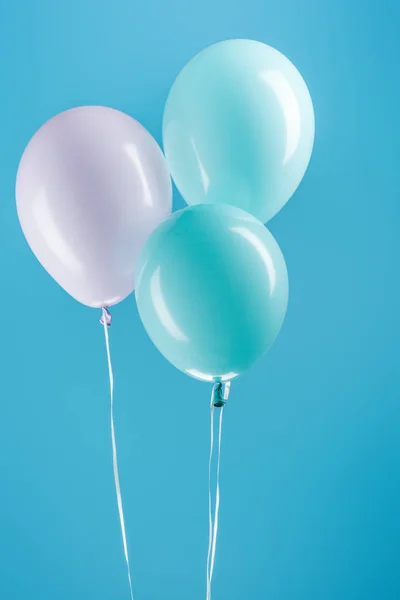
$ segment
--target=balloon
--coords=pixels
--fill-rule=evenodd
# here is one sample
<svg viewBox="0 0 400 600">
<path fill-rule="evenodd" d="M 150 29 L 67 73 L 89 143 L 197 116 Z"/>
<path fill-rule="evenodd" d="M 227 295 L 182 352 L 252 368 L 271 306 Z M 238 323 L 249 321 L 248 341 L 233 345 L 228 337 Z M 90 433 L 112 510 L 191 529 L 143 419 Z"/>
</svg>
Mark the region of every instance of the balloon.
<svg viewBox="0 0 400 600">
<path fill-rule="evenodd" d="M 208 381 L 229 381 L 246 370 L 267 351 L 274 341 L 283 323 L 288 299 L 288 281 L 285 260 L 275 240 L 266 228 L 252 216 L 237 208 L 219 204 L 196 205 L 176 212 L 153 232 L 144 245 L 138 262 L 136 296 L 139 313 L 145 328 L 157 348 L 177 368 L 194 377 Z"/>
<path fill-rule="evenodd" d="M 294 193 L 303 177 L 310 159 L 314 138 L 314 116 L 311 98 L 305 82 L 293 64 L 280 52 L 260 42 L 240 39 L 222 42 L 205 49 L 187 64 L 177 78 L 168 97 L 163 118 L 163 140 L 165 153 L 173 179 L 186 202 L 190 205 L 201 203 L 225 203 L 244 209 L 263 222 L 267 221 L 279 211 Z"/>
<path fill-rule="evenodd" d="M 92 307 L 112 306 L 123 299 L 134 290 L 134 268 L 143 243 L 152 230 L 170 214 L 172 201 L 171 181 L 165 159 L 157 143 L 139 123 L 127 115 L 114 109 L 98 106 L 85 106 L 68 110 L 52 118 L 39 129 L 26 147 L 19 166 L 16 184 L 16 195 L 18 215 L 25 236 L 32 250 L 45 269 L 69 294 L 82 303 Z"/>
</svg>

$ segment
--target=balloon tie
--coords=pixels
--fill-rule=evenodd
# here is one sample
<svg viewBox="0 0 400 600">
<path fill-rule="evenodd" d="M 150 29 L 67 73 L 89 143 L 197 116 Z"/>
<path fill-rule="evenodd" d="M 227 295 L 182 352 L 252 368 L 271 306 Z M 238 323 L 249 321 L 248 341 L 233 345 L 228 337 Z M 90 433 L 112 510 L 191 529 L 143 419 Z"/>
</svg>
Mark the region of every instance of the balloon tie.
<svg viewBox="0 0 400 600">
<path fill-rule="evenodd" d="M 208 473 L 208 496 L 209 518 L 209 539 L 207 559 L 207 567 L 206 571 L 207 583 L 206 600 L 211 600 L 211 587 L 214 568 L 216 549 L 219 521 L 220 493 L 220 472 L 222 429 L 223 415 L 224 407 L 227 401 L 230 389 L 230 382 L 225 384 L 216 383 L 213 388 L 211 396 L 210 409 L 210 447 Z M 214 412 L 216 407 L 221 409 L 218 422 L 217 449 L 216 488 L 214 518 L 212 512 L 211 476 L 213 455 L 214 455 Z"/>
<path fill-rule="evenodd" d="M 103 307 L 100 322 L 104 328 L 108 367 L 110 388 L 110 409 L 111 429 L 112 451 L 114 477 L 118 508 L 125 559 L 127 567 L 127 571 L 131 600 L 134 600 L 133 595 L 131 574 L 126 535 L 124 515 L 119 476 L 114 420 L 114 382 L 108 330 L 112 323 L 112 317 L 107 307 Z"/>
</svg>

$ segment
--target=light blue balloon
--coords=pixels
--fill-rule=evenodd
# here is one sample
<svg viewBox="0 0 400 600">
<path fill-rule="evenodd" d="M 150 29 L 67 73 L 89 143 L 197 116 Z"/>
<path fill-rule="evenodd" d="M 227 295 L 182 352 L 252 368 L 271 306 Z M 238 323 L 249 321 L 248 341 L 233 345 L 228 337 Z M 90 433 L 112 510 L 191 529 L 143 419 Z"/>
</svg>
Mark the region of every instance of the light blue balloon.
<svg viewBox="0 0 400 600">
<path fill-rule="evenodd" d="M 177 368 L 194 377 L 207 381 L 228 381 L 245 371 L 270 348 L 279 332 L 286 312 L 288 297 L 288 280 L 285 260 L 273 236 L 258 220 L 241 210 L 230 206 L 218 204 L 203 204 L 176 212 L 152 233 L 143 247 L 137 268 L 136 296 L 139 313 L 147 333 L 161 353 Z"/>
<path fill-rule="evenodd" d="M 205 49 L 187 64 L 176 79 L 166 103 L 163 122 L 163 139 L 165 152 L 172 176 L 182 196 L 189 205 L 204 203 L 221 203 L 236 206 L 250 213 L 263 222 L 267 221 L 283 207 L 298 187 L 309 163 L 314 141 L 314 115 L 312 102 L 307 86 L 295 66 L 281 53 L 269 46 L 259 42 L 239 39 L 222 42 Z"/>
</svg>

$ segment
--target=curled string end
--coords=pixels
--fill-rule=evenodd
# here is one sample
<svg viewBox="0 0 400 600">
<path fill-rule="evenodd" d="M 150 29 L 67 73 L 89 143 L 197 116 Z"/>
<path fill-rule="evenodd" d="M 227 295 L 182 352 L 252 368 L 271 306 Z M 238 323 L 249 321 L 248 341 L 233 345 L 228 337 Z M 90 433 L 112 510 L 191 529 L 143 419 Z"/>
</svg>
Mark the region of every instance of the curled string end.
<svg viewBox="0 0 400 600">
<path fill-rule="evenodd" d="M 112 323 L 112 317 L 110 312 L 108 308 L 107 307 L 103 307 L 102 310 L 102 316 L 100 320 L 100 322 L 103 326 L 106 325 L 108 326 L 106 327 L 110 327 Z"/>
<path fill-rule="evenodd" d="M 221 408 L 225 406 L 229 397 L 230 389 L 231 382 L 221 383 L 223 382 L 218 382 L 214 384 L 213 391 L 213 407 Z"/>
</svg>

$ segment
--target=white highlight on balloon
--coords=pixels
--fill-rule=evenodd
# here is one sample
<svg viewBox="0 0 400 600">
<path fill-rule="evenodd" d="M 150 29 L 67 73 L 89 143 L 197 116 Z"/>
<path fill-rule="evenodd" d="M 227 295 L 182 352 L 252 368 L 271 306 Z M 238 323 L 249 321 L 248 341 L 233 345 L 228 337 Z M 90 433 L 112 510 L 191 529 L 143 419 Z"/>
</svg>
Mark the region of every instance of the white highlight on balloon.
<svg viewBox="0 0 400 600">
<path fill-rule="evenodd" d="M 194 138 L 190 138 L 191 144 L 193 148 L 199 168 L 205 194 L 207 194 L 210 182 L 210 180 L 201 161 Z"/>
<path fill-rule="evenodd" d="M 228 373 L 223 375 L 218 378 L 222 382 L 229 381 L 237 377 L 238 375 L 238 373 L 230 372 Z"/>
<path fill-rule="evenodd" d="M 184 372 L 200 380 L 210 382 L 214 382 L 219 380 L 222 382 L 229 381 L 233 379 L 238 376 L 238 373 L 231 372 L 221 375 L 212 375 L 201 372 L 195 369 L 188 369 Z"/>
<path fill-rule="evenodd" d="M 286 164 L 294 154 L 299 144 L 301 132 L 301 121 L 300 108 L 295 94 L 290 84 L 282 73 L 277 70 L 268 70 L 262 72 L 261 76 L 270 87 L 276 96 L 283 110 L 286 129 L 286 146 L 285 155 L 282 164 Z"/>
<path fill-rule="evenodd" d="M 136 168 L 139 179 L 142 186 L 143 194 L 143 200 L 147 205 L 152 206 L 153 202 L 152 196 L 148 181 L 140 159 L 138 149 L 135 145 L 131 143 L 127 143 L 124 147 L 127 153 L 134 163 Z"/>
<path fill-rule="evenodd" d="M 150 287 L 153 304 L 161 322 L 167 331 L 178 341 L 189 341 L 189 338 L 182 332 L 173 319 L 167 307 L 161 290 L 160 273 L 160 267 L 157 268 L 151 278 Z"/>
<path fill-rule="evenodd" d="M 203 381 L 214 382 L 214 379 L 213 375 L 208 375 L 210 374 L 203 373 L 195 369 L 188 369 L 187 368 L 186 373 L 198 379 Z"/>
<path fill-rule="evenodd" d="M 239 227 L 232 227 L 230 230 L 239 234 L 252 244 L 259 254 L 263 261 L 266 267 L 268 273 L 270 285 L 270 294 L 271 296 L 276 285 L 276 278 L 277 280 L 276 272 L 273 261 L 268 251 L 255 234 L 249 230 L 245 228 Z"/>
</svg>

